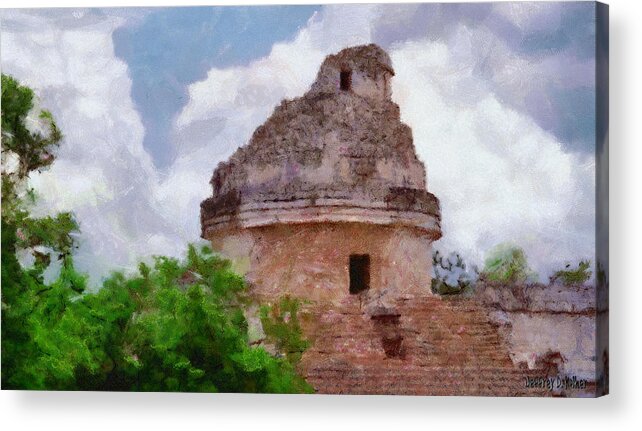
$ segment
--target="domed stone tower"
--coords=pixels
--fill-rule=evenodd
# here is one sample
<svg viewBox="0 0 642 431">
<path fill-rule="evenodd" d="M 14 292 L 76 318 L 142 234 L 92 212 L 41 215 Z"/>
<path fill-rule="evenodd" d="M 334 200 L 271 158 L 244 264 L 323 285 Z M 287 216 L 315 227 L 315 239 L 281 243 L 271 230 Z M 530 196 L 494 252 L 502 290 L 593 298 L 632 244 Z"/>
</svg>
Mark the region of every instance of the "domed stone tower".
<svg viewBox="0 0 642 431">
<path fill-rule="evenodd" d="M 249 142 L 216 168 L 211 181 L 214 194 L 201 203 L 202 236 L 217 250 L 232 260 L 236 271 L 245 275 L 253 294 L 261 303 L 274 303 L 287 294 L 303 299 L 301 325 L 311 344 L 296 367 L 318 393 L 446 395 L 533 395 L 532 390 L 524 388 L 524 376 L 542 376 L 542 370 L 521 370 L 514 367 L 505 342 L 484 306 L 469 298 L 460 297 L 445 299 L 431 293 L 432 242 L 441 237 L 439 204 L 437 198 L 427 191 L 425 168 L 416 156 L 410 128 L 400 121 L 399 107 L 391 101 L 390 79 L 395 75 L 388 55 L 376 45 L 351 47 L 325 59 L 311 88 L 303 97 L 281 103 L 263 125 L 257 128 Z"/>
<path fill-rule="evenodd" d="M 373 44 L 348 48 L 325 59 L 311 88 L 303 97 L 282 102 L 264 124 L 257 128 L 248 144 L 238 149 L 229 160 L 218 165 L 211 180 L 213 195 L 201 203 L 202 237 L 210 241 L 215 249 L 231 259 L 237 271 L 245 274 L 256 296 L 272 300 L 287 294 L 310 300 L 336 302 L 368 292 L 372 294 L 383 291 L 395 295 L 430 295 L 432 257 L 431 243 L 441 237 L 439 204 L 436 197 L 427 191 L 425 168 L 415 153 L 411 129 L 400 121 L 399 107 L 391 101 L 390 81 L 394 75 L 390 57 L 379 47 Z"/>
</svg>

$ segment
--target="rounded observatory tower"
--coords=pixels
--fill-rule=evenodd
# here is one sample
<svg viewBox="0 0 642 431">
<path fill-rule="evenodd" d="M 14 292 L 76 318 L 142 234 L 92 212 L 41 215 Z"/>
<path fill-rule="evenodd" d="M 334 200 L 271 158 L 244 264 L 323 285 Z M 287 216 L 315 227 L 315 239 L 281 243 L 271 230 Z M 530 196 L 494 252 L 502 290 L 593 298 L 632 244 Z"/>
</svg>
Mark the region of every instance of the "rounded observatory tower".
<svg viewBox="0 0 642 431">
<path fill-rule="evenodd" d="M 340 301 L 351 295 L 380 291 L 396 294 L 430 295 L 431 243 L 441 236 L 439 203 L 436 197 L 427 191 L 424 166 L 415 153 L 411 129 L 400 121 L 399 107 L 391 101 L 390 81 L 394 74 L 390 58 L 384 50 L 373 44 L 348 48 L 325 59 L 311 88 L 303 97 L 282 102 L 264 124 L 256 129 L 250 141 L 217 167 L 211 180 L 213 195 L 201 203 L 202 237 L 212 242 L 213 248 L 232 260 L 236 270 L 245 275 L 252 286 L 252 292 L 259 297 L 276 298 L 287 294 L 311 300 Z"/>
</svg>

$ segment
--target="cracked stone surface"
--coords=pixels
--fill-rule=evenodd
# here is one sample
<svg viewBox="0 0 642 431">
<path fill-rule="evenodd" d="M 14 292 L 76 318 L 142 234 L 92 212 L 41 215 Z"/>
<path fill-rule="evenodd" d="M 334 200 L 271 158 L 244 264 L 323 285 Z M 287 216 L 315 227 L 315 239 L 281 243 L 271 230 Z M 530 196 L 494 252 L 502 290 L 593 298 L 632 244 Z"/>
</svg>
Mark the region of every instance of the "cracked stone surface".
<svg viewBox="0 0 642 431">
<path fill-rule="evenodd" d="M 439 203 L 436 197 L 427 191 L 424 166 L 415 153 L 411 129 L 400 121 L 399 106 L 392 102 L 389 81 L 394 74 L 389 55 L 376 45 L 366 45 L 346 49 L 326 58 L 313 85 L 302 97 L 282 101 L 267 120 L 257 128 L 247 145 L 242 146 L 226 161 L 219 164 L 211 179 L 213 194 L 201 204 L 202 235 L 209 238 L 208 230 L 224 229 L 236 224 L 247 227 L 283 222 L 308 222 L 329 219 L 336 221 L 358 221 L 381 224 L 404 224 L 424 229 L 434 240 L 441 236 Z M 351 88 L 345 91 L 340 88 L 341 71 L 351 73 Z M 314 209 L 319 210 L 320 215 L 315 217 Z"/>
</svg>

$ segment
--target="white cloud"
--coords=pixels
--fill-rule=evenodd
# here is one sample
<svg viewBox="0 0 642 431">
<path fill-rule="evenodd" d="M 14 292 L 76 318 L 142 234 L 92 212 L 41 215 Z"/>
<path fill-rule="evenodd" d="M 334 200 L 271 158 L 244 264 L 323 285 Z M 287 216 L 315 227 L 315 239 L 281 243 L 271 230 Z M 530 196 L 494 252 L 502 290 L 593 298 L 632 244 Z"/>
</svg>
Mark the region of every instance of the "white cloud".
<svg viewBox="0 0 642 431">
<path fill-rule="evenodd" d="M 374 29 L 372 23 L 382 21 L 381 9 L 375 5 L 329 6 L 313 17 L 292 41 L 276 44 L 269 55 L 243 67 L 210 70 L 206 79 L 189 86 L 189 101 L 174 123 L 173 141 L 179 156 L 166 172 L 158 172 L 142 145 L 144 129 L 130 96 L 131 83 L 125 63 L 115 57 L 111 34 L 122 22 L 122 18 L 84 14 L 74 18 L 73 11 L 61 12 L 61 22 L 42 16 L 3 11 L 2 70 L 14 75 L 42 96 L 42 105 L 52 111 L 66 137 L 57 160 L 49 171 L 32 179 L 44 201 L 40 212 L 74 210 L 82 226 L 81 247 L 76 261 L 96 278 L 111 269 L 132 268 L 140 257 L 156 253 L 176 255 L 199 236 L 199 202 L 210 193 L 209 180 L 214 167 L 247 141 L 256 127 L 262 123 L 283 98 L 299 97 L 309 88 L 325 55 L 351 45 L 371 42 Z M 500 241 L 512 241 L 524 246 L 535 269 L 544 274 L 565 261 L 592 256 L 594 246 L 593 159 L 565 153 L 554 137 L 540 128 L 530 117 L 511 108 L 497 92 L 497 81 L 516 93 L 526 80 L 542 79 L 540 71 L 548 68 L 544 62 L 533 71 L 513 57 L 511 71 L 497 59 L 509 53 L 503 44 L 486 31 L 460 26 L 448 39 L 437 41 L 419 40 L 396 45 L 389 49 L 397 74 L 393 81 L 393 97 L 401 106 L 402 119 L 412 127 L 418 154 L 426 162 L 429 189 L 441 199 L 444 235 L 437 245 L 446 251 L 455 250 L 480 263 L 484 252 Z M 475 72 L 484 54 L 492 72 L 489 79 Z M 508 9 L 510 18 L 529 28 L 537 24 Z"/>
<path fill-rule="evenodd" d="M 594 157 L 565 153 L 554 136 L 544 131 L 530 118 L 501 103 L 483 81 L 472 74 L 477 53 L 474 34 L 463 28 L 455 37 L 453 44 L 425 41 L 407 42 L 391 52 L 396 74 L 393 84 L 393 96 L 401 107 L 402 119 L 412 127 L 417 151 L 426 164 L 429 189 L 441 199 L 444 236 L 437 245 L 441 249 L 459 251 L 474 262 L 483 263 L 484 253 L 496 244 L 508 241 L 524 247 L 534 267 L 544 278 L 568 260 L 577 262 L 579 258 L 594 258 L 594 184 L 593 179 Z"/>
<path fill-rule="evenodd" d="M 56 161 L 48 171 L 32 175 L 31 182 L 39 194 L 40 202 L 34 213 L 41 215 L 71 210 L 76 214 L 82 232 L 77 257 L 78 266 L 91 274 L 94 284 L 110 270 L 133 268 L 140 257 L 155 253 L 175 255 L 183 249 L 187 240 L 175 226 L 175 220 L 168 219 L 162 205 L 154 199 L 154 192 L 158 187 L 158 175 L 148 154 L 142 146 L 144 129 L 130 96 L 131 83 L 126 64 L 115 57 L 111 34 L 124 20 L 108 16 L 92 17 L 86 14 L 73 18 L 73 11 L 58 11 L 53 17 L 14 11 L 3 11 L 2 58 L 3 73 L 8 73 L 34 89 L 41 99 L 41 104 L 52 112 L 64 136 Z"/>
<path fill-rule="evenodd" d="M 524 32 L 552 32 L 559 28 L 561 24 L 561 15 L 564 5 L 559 3 L 533 2 L 498 2 L 493 5 L 493 9 L 502 16 L 511 22 Z"/>
</svg>

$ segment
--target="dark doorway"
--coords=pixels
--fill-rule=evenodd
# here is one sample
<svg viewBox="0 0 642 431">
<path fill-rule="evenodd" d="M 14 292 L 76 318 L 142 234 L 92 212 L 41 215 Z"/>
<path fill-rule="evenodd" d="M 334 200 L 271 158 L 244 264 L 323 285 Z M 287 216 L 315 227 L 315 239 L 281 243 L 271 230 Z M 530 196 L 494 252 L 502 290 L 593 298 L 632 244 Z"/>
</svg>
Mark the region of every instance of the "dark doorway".
<svg viewBox="0 0 642 431">
<path fill-rule="evenodd" d="M 366 254 L 361 254 L 359 255 L 350 255 L 349 264 L 350 285 L 349 290 L 350 294 L 357 294 L 370 288 L 370 256 Z"/>
<path fill-rule="evenodd" d="M 351 88 L 352 81 L 351 76 L 351 71 L 341 71 L 340 74 L 340 89 L 343 91 L 349 91 Z"/>
</svg>

